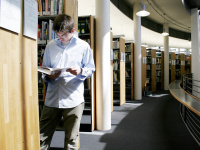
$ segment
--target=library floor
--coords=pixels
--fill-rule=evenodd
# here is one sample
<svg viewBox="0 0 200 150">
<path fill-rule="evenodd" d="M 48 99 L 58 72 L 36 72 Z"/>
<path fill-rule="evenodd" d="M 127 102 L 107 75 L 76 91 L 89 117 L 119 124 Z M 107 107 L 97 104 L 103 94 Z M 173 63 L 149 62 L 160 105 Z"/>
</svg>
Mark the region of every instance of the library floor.
<svg viewBox="0 0 200 150">
<path fill-rule="evenodd" d="M 179 109 L 180 105 L 178 101 L 171 95 L 169 91 L 158 91 L 160 92 L 153 93 L 152 96 L 143 97 L 143 99 L 139 101 L 132 100 L 128 101 L 124 105 L 120 106 L 114 106 L 114 110 L 111 115 L 112 115 L 112 125 L 110 131 L 97 131 L 89 132 L 85 130 L 81 126 L 80 137 L 80 150 L 200 150 L 200 147 L 194 139 L 187 129 L 180 116 Z M 56 131 L 52 141 L 50 150 L 59 150 L 63 149 L 64 145 L 64 131 Z M 82 125 L 85 125 L 89 119 L 91 117 L 84 113 L 82 120 Z"/>
</svg>

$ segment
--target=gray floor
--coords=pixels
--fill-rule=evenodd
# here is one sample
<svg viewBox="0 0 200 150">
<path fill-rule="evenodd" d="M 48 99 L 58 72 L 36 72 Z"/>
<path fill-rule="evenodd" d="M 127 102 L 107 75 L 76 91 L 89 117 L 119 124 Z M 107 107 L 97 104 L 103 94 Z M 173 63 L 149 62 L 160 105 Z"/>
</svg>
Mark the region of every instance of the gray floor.
<svg viewBox="0 0 200 150">
<path fill-rule="evenodd" d="M 172 97 L 169 91 L 163 91 L 155 93 L 150 97 L 145 97 L 140 101 L 127 101 L 127 103 L 121 106 L 114 106 L 114 110 L 111 114 L 112 117 L 111 122 L 111 129 L 107 131 L 100 131 L 86 132 L 80 131 L 80 150 L 200 150 L 200 147 L 189 133 L 182 120 L 180 116 L 179 109 L 180 105 L 177 100 Z M 63 148 L 64 142 L 64 131 L 56 131 L 53 138 L 51 146 L 51 150 L 56 149 L 58 150 Z M 84 115 L 82 119 L 82 124 L 87 124 L 90 119 L 90 115 Z"/>
</svg>

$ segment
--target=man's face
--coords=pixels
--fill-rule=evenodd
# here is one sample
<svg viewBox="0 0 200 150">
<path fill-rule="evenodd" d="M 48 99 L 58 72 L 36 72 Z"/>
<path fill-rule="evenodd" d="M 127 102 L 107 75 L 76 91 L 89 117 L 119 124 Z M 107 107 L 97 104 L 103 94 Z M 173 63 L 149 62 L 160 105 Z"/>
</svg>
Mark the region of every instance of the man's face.
<svg viewBox="0 0 200 150">
<path fill-rule="evenodd" d="M 73 28 L 71 33 L 67 32 L 69 31 L 63 32 L 58 32 L 56 33 L 58 38 L 60 39 L 62 43 L 64 43 L 70 41 L 73 35 L 74 31 L 74 30 Z"/>
</svg>

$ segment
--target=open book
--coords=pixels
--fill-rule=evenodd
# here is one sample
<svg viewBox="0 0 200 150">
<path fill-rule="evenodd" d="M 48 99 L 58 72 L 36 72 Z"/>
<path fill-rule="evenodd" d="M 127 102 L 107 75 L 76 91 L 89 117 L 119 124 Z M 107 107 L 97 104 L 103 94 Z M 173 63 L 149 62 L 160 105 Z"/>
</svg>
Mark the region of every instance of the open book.
<svg viewBox="0 0 200 150">
<path fill-rule="evenodd" d="M 45 73 L 43 74 L 51 75 L 55 73 L 57 71 L 65 71 L 69 68 L 52 68 L 40 66 L 38 66 L 38 72 Z"/>
</svg>

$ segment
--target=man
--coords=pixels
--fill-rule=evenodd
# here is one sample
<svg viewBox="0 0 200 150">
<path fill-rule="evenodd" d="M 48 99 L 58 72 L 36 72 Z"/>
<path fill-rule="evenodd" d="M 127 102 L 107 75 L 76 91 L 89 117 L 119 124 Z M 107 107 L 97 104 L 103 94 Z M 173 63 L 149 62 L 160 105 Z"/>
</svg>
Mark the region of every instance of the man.
<svg viewBox="0 0 200 150">
<path fill-rule="evenodd" d="M 64 148 L 65 150 L 72 149 L 78 149 L 78 143 L 79 131 L 80 123 L 84 107 L 84 98 L 83 94 L 84 90 L 84 80 L 90 77 L 95 70 L 94 62 L 89 44 L 80 39 L 74 35 L 75 28 L 73 19 L 69 16 L 65 14 L 61 14 L 56 17 L 54 21 L 53 29 L 57 35 L 58 38 L 52 40 L 47 44 L 44 55 L 43 62 L 42 66 L 46 67 L 55 68 L 69 68 L 65 71 L 59 71 L 52 75 L 47 75 L 43 74 L 43 80 L 48 82 L 44 108 L 40 120 L 40 144 L 41 150 L 45 150 L 49 149 L 53 134 L 62 117 L 63 117 L 65 134 L 65 141 Z"/>
</svg>

